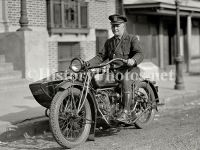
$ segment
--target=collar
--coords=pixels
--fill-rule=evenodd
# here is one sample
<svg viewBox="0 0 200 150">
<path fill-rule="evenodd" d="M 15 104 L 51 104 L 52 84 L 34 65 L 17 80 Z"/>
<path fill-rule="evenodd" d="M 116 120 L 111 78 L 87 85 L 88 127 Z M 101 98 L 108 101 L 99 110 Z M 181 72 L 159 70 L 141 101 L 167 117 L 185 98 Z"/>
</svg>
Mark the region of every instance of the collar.
<svg viewBox="0 0 200 150">
<path fill-rule="evenodd" d="M 114 39 L 118 39 L 121 40 L 122 36 L 114 36 Z"/>
<path fill-rule="evenodd" d="M 121 41 L 122 37 L 124 40 L 127 36 L 128 34 L 125 30 L 122 36 L 114 36 L 114 38 L 119 38 Z"/>
<path fill-rule="evenodd" d="M 124 30 L 123 38 L 126 39 L 126 38 L 128 35 L 129 34 L 125 31 Z"/>
</svg>

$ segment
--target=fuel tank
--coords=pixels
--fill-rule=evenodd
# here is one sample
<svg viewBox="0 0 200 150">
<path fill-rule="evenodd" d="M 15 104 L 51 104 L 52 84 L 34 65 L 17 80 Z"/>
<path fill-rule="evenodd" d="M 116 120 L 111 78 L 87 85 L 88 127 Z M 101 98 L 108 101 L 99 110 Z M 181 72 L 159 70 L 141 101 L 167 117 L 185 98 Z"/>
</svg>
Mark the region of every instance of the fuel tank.
<svg viewBox="0 0 200 150">
<path fill-rule="evenodd" d="M 94 77 L 92 79 L 92 83 L 95 88 L 105 88 L 114 87 L 118 86 L 119 82 L 116 81 L 114 77 L 114 74 L 108 73 L 101 73 L 103 74 L 98 74 L 94 75 Z"/>
</svg>

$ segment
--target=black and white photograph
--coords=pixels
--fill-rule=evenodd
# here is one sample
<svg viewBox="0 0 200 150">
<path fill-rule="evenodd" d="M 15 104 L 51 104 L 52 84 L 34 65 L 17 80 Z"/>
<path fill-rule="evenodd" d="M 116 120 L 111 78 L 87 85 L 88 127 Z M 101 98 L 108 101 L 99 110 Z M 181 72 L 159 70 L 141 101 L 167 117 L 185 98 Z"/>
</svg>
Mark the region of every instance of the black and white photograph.
<svg viewBox="0 0 200 150">
<path fill-rule="evenodd" d="M 79 150 L 200 150 L 200 0 L 0 0 L 0 150 L 62 150 L 66 149 Z"/>
</svg>

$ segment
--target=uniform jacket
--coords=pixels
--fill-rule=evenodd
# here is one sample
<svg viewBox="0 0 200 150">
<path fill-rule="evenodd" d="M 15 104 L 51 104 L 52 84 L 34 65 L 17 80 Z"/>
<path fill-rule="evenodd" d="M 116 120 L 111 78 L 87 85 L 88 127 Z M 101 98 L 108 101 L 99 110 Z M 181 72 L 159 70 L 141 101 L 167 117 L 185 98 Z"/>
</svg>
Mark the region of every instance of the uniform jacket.
<svg viewBox="0 0 200 150">
<path fill-rule="evenodd" d="M 131 34 L 129 34 L 126 32 L 125 31 L 122 37 L 118 47 L 117 48 L 116 50 L 115 38 L 114 36 L 106 41 L 104 45 L 104 47 L 95 57 L 88 61 L 90 65 L 90 66 L 94 66 L 98 65 L 104 61 L 108 59 L 110 60 L 114 58 L 120 58 L 127 59 L 131 58 L 135 60 L 136 62 L 136 64 L 138 64 L 142 62 L 144 57 L 143 54 L 140 44 L 140 43 L 137 37 Z"/>
</svg>

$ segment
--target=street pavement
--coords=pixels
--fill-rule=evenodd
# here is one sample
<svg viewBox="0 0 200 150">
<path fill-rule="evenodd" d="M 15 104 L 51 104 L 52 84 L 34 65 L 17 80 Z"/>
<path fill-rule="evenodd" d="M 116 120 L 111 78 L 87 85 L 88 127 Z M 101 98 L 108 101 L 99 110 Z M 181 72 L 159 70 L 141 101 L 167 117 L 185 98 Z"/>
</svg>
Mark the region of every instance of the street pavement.
<svg viewBox="0 0 200 150">
<path fill-rule="evenodd" d="M 48 128 L 48 125 L 44 123 L 49 119 L 44 115 L 45 108 L 41 107 L 34 99 L 29 89 L 28 85 L 18 88 L 9 89 L 0 91 L 0 131 L 0 143 L 6 139 L 19 138 L 17 137 L 25 136 L 27 132 L 34 134 L 42 131 L 43 126 L 44 127 Z M 184 107 L 186 103 L 191 102 L 196 99 L 200 97 L 200 74 L 187 74 L 185 73 L 183 78 L 184 80 L 185 90 L 175 90 L 174 87 L 175 83 L 174 76 L 171 78 L 157 78 L 157 84 L 159 87 L 159 93 L 160 103 L 159 110 L 168 108 L 173 107 Z"/>
</svg>

